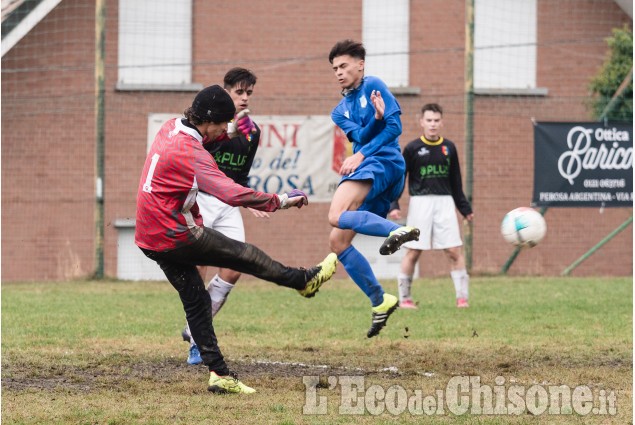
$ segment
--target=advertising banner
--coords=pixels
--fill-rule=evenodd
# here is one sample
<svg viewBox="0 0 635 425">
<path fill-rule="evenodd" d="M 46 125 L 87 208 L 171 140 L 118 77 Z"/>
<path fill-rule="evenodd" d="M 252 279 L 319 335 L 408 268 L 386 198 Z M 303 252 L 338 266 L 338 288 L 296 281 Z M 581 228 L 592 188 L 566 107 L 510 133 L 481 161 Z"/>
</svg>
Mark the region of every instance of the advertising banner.
<svg viewBox="0 0 635 425">
<path fill-rule="evenodd" d="M 351 155 L 352 146 L 343 133 L 333 122 L 329 116 L 280 115 L 282 116 L 252 116 L 253 120 L 257 123 L 261 130 L 260 144 L 249 175 L 249 186 L 256 190 L 271 193 L 282 193 L 297 188 L 307 193 L 310 202 L 330 202 L 340 179 L 338 171 L 345 158 Z M 181 115 L 155 113 L 148 116 L 147 149 L 151 145 L 156 134 L 164 122 Z"/>
<path fill-rule="evenodd" d="M 534 186 L 532 204 L 536 206 L 561 207 L 633 207 L 633 156 L 632 123 L 612 123 L 606 124 L 597 122 L 569 123 L 537 122 L 534 128 Z"/>
<path fill-rule="evenodd" d="M 340 179 L 338 172 L 342 162 L 350 153 L 351 145 L 338 127 L 336 127 L 329 116 L 253 116 L 254 120 L 261 129 L 261 141 L 249 177 L 249 186 L 256 190 L 271 193 L 282 193 L 297 188 L 308 194 L 310 202 L 330 202 Z"/>
</svg>

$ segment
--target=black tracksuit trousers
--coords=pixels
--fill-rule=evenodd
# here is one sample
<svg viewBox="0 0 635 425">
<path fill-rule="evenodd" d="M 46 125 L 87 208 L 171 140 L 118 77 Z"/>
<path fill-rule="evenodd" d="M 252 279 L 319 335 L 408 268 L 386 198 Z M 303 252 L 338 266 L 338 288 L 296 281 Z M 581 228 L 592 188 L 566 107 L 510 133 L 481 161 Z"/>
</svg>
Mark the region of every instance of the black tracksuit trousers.
<svg viewBox="0 0 635 425">
<path fill-rule="evenodd" d="M 220 376 L 227 375 L 229 371 L 218 345 L 212 322 L 211 300 L 196 266 L 217 266 L 249 274 L 261 279 L 270 281 L 279 285 L 299 290 L 304 289 L 307 281 L 306 269 L 288 267 L 272 259 L 263 251 L 253 245 L 231 239 L 212 229 L 203 227 L 203 234 L 191 244 L 168 251 L 159 252 L 141 248 L 147 257 L 157 262 L 174 288 L 178 291 L 192 336 L 198 346 L 203 362 Z"/>
</svg>

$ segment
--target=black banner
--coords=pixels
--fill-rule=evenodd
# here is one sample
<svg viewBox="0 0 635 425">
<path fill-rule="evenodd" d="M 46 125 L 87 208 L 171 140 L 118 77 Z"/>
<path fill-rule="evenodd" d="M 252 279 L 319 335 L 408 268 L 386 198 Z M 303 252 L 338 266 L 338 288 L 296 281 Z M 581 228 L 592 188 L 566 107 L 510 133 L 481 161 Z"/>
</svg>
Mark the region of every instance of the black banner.
<svg viewBox="0 0 635 425">
<path fill-rule="evenodd" d="M 609 123 L 605 124 L 596 122 L 578 123 L 563 123 L 541 122 L 534 126 L 534 186 L 532 204 L 536 206 L 563 207 L 633 207 L 633 160 L 632 123 Z"/>
</svg>

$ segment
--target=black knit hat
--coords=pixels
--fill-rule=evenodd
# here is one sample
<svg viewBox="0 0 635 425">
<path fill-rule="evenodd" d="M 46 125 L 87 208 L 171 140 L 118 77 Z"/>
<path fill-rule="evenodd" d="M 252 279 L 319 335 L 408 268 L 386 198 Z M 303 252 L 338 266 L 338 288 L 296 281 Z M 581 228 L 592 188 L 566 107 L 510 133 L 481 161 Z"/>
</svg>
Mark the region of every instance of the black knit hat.
<svg viewBox="0 0 635 425">
<path fill-rule="evenodd" d="M 205 88 L 197 94 L 192 104 L 192 108 L 196 114 L 204 121 L 218 123 L 228 122 L 232 120 L 236 111 L 234 103 L 230 95 L 223 88 L 218 85 L 214 85 Z"/>
</svg>

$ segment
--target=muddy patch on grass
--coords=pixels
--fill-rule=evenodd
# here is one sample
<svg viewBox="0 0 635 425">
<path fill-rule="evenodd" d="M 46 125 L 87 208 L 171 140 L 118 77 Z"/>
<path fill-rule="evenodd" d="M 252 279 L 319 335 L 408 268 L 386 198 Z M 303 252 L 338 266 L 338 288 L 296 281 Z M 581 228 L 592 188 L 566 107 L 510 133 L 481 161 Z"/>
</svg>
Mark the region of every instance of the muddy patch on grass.
<svg viewBox="0 0 635 425">
<path fill-rule="evenodd" d="M 84 366 L 70 365 L 52 365 L 47 368 L 21 363 L 5 362 L 2 366 L 2 389 L 10 391 L 30 390 L 87 391 L 109 388 L 124 387 L 131 381 L 145 380 L 150 382 L 167 384 L 185 380 L 201 381 L 201 375 L 208 373 L 205 365 L 189 366 L 183 359 L 170 358 L 157 362 L 147 362 L 131 361 L 127 363 L 119 361 L 115 364 L 110 364 L 106 361 L 92 363 Z M 335 367 L 327 365 L 313 365 L 298 363 L 259 360 L 229 361 L 227 366 L 240 377 L 261 378 L 271 377 L 280 378 L 288 378 L 312 375 L 380 375 L 393 376 L 400 373 L 390 369 L 374 371 L 367 371 L 357 368 Z"/>
<path fill-rule="evenodd" d="M 2 389 L 8 391 L 21 391 L 38 390 L 80 392 L 107 390 L 125 390 L 139 382 L 152 384 L 175 385 L 189 381 L 199 382 L 206 379 L 207 367 L 203 365 L 193 366 L 188 365 L 183 358 L 168 358 L 139 361 L 138 357 L 121 353 L 104 357 L 80 364 L 52 364 L 44 367 L 23 361 L 4 359 L 2 366 Z M 439 378 L 438 373 L 410 368 L 385 367 L 371 370 L 353 367 L 341 367 L 323 364 L 309 364 L 268 360 L 244 359 L 235 360 L 227 359 L 228 367 L 242 379 L 272 379 L 299 378 L 306 376 L 362 376 L 379 378 L 412 377 Z M 630 376 L 632 372 L 632 363 L 621 359 L 613 359 L 611 363 L 603 359 L 597 359 L 591 364 L 570 364 L 563 362 L 558 366 L 566 368 L 582 368 L 587 371 L 591 366 L 614 370 L 622 370 Z M 498 363 L 488 372 L 506 375 L 523 370 L 542 370 L 550 360 L 544 359 L 540 365 L 509 362 Z M 448 375 L 479 375 L 485 366 L 481 364 L 474 364 L 466 368 L 446 367 L 440 368 Z"/>
</svg>

